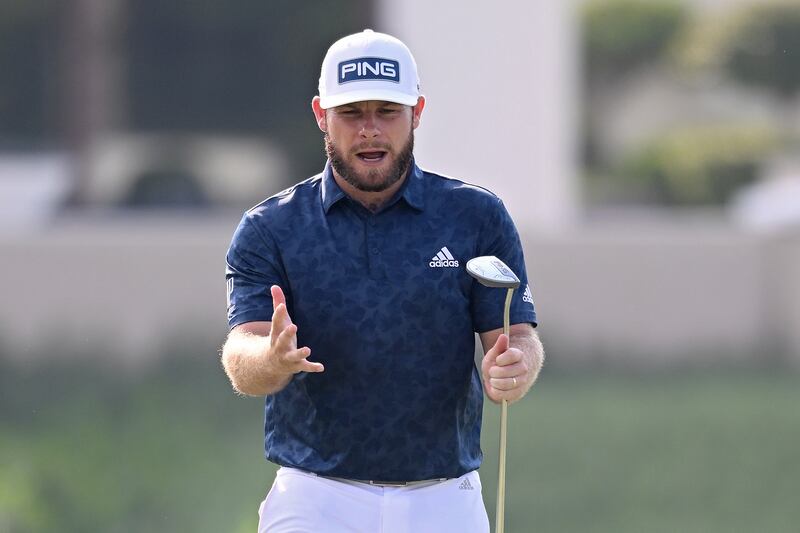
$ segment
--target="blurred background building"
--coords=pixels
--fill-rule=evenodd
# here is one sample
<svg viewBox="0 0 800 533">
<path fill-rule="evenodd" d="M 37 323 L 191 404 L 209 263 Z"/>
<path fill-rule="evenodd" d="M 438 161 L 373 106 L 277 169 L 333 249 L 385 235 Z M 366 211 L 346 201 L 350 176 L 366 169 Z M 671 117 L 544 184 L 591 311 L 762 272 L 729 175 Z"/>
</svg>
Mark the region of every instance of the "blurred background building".
<svg viewBox="0 0 800 533">
<path fill-rule="evenodd" d="M 427 105 L 417 136 L 417 159 L 423 167 L 487 187 L 501 195 L 520 229 L 548 358 L 543 379 L 529 402 L 512 410 L 509 530 L 530 531 L 525 512 L 536 512 L 536 531 L 795 531 L 797 515 L 797 383 L 800 349 L 800 4 L 791 0 L 510 0 L 506 2 L 390 0 L 303 1 L 3 0 L 0 11 L 0 531 L 251 531 L 265 472 L 252 466 L 261 456 L 261 404 L 232 397 L 216 360 L 225 335 L 224 254 L 244 209 L 323 168 L 323 141 L 310 112 L 322 57 L 333 40 L 368 27 L 397 35 L 416 55 Z M 484 497 L 493 509 L 493 439 L 489 438 Z M 711 377 L 679 381 L 667 377 L 709 368 Z"/>
<path fill-rule="evenodd" d="M 415 51 L 429 105 L 418 138 L 418 160 L 426 167 L 489 187 L 505 199 L 523 234 L 543 326 L 562 361 L 612 357 L 655 365 L 676 358 L 775 358 L 800 362 L 799 154 L 800 9 L 790 2 L 632 1 L 514 3 L 491 11 L 479 3 L 349 0 L 333 11 L 314 1 L 300 6 L 255 2 L 225 8 L 219 3 L 83 0 L 68 2 L 9 0 L 0 12 L 0 239 L 4 304 L 0 308 L 0 338 L 22 359 L 53 342 L 107 341 L 134 358 L 157 356 L 162 338 L 195 328 L 218 342 L 225 335 L 221 279 L 225 246 L 242 210 L 322 168 L 321 140 L 309 110 L 324 49 L 339 36 L 370 26 L 398 35 Z"/>
</svg>

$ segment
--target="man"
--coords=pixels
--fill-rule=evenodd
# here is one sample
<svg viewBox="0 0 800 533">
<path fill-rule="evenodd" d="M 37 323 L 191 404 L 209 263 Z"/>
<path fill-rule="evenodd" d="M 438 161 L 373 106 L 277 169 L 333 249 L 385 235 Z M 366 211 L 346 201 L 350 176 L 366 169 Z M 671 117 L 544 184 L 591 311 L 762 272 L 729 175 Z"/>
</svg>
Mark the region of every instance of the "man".
<svg viewBox="0 0 800 533">
<path fill-rule="evenodd" d="M 245 214 L 234 236 L 227 257 L 228 317 L 231 331 L 223 349 L 222 363 L 237 392 L 265 397 L 265 457 L 281 466 L 269 494 L 260 507 L 259 532 L 489 532 L 477 469 L 481 463 L 480 432 L 483 392 L 494 402 L 520 400 L 535 381 L 543 360 L 542 346 L 534 329 L 536 318 L 517 232 L 501 201 L 487 190 L 421 170 L 413 160 L 413 131 L 419 124 L 426 100 L 420 95 L 415 61 L 405 45 L 391 36 L 367 30 L 334 42 L 323 61 L 318 96 L 311 102 L 316 121 L 324 136 L 328 161 L 323 172 L 259 204 Z M 524 288 L 516 293 L 512 304 L 510 341 L 502 332 L 503 295 L 474 281 L 464 269 L 467 259 L 494 254 L 518 273 Z M 479 332 L 485 353 L 479 372 L 473 359 L 475 331 Z"/>
</svg>

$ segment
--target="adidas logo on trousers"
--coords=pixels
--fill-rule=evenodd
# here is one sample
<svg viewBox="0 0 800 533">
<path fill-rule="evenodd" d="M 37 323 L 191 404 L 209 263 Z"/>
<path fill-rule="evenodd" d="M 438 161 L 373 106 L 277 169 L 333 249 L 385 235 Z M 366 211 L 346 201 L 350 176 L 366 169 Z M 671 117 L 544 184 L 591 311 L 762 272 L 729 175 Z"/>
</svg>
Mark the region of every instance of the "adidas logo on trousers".
<svg viewBox="0 0 800 533">
<path fill-rule="evenodd" d="M 460 491 L 461 490 L 474 490 L 472 485 L 469 480 L 469 479 L 465 478 L 459 486 Z"/>
</svg>

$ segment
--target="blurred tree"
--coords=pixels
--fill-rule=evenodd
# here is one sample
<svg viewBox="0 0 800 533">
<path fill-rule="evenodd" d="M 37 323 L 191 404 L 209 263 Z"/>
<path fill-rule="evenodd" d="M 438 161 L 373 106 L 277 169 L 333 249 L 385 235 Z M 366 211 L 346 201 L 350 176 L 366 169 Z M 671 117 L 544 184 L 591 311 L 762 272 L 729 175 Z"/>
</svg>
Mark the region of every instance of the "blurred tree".
<svg viewBox="0 0 800 533">
<path fill-rule="evenodd" d="M 671 132 L 635 151 L 623 162 L 619 174 L 628 182 L 623 186 L 638 188 L 643 199 L 674 205 L 722 204 L 728 200 L 736 189 L 755 180 L 760 166 L 766 158 L 779 148 L 781 139 L 779 133 L 773 126 L 756 125 L 752 126 L 722 126 L 690 127 Z"/>
<path fill-rule="evenodd" d="M 696 19 L 681 36 L 677 43 L 673 54 L 677 64 L 690 73 L 723 72 L 730 78 L 745 85 L 768 88 L 774 95 L 788 100 L 800 90 L 800 3 L 781 0 L 740 7 L 727 13 Z"/>
<path fill-rule="evenodd" d="M 780 2 L 755 5 L 744 11 L 741 16 L 741 26 L 735 34 L 729 33 L 732 38 L 727 42 L 725 68 L 732 78 L 744 84 L 767 87 L 781 97 L 793 97 L 800 88 L 800 5 L 796 2 Z"/>
<path fill-rule="evenodd" d="M 672 0 L 592 0 L 585 4 L 581 14 L 581 22 L 583 30 L 582 52 L 584 63 L 584 77 L 586 105 L 583 112 L 583 161 L 589 167 L 596 168 L 608 165 L 600 144 L 603 127 L 597 113 L 608 105 L 610 99 L 616 98 L 621 82 L 646 67 L 653 68 L 657 66 L 669 48 L 671 39 L 678 33 L 688 18 L 688 11 L 682 3 Z"/>
<path fill-rule="evenodd" d="M 726 202 L 738 188 L 757 179 L 759 168 L 765 160 L 786 147 L 786 141 L 799 132 L 794 109 L 800 85 L 800 3 L 781 0 L 717 9 L 707 16 L 690 10 L 681 2 L 665 0 L 647 2 L 640 0 L 590 0 L 583 11 L 586 97 L 584 137 L 585 143 L 584 159 L 590 180 L 587 185 L 593 197 L 613 202 L 677 205 L 718 205 Z M 620 108 L 621 93 L 639 95 L 646 90 L 655 98 L 652 81 L 660 78 L 673 82 L 671 96 L 691 97 L 694 90 L 711 92 L 724 81 L 724 75 L 742 84 L 768 89 L 777 99 L 752 94 L 774 115 L 771 125 L 736 125 L 736 109 L 728 109 L 720 124 L 698 125 L 696 117 L 686 117 L 691 124 L 682 126 L 670 123 L 664 127 L 673 128 L 642 147 L 624 147 L 628 154 L 622 161 L 603 143 L 609 119 L 600 112 L 611 105 Z M 721 117 L 712 108 L 707 115 Z M 695 100 L 694 107 L 699 109 L 703 104 Z M 692 75 L 681 78 L 678 73 Z"/>
<path fill-rule="evenodd" d="M 324 159 L 321 140 L 311 115 L 310 100 L 316 92 L 320 64 L 326 49 L 337 38 L 367 27 L 372 17 L 372 2 L 368 0 L 347 0 L 333 4 L 320 0 L 302 2 L 246 0 L 234 3 L 188 0 L 165 2 L 154 0 L 138 0 L 129 4 L 127 35 L 128 51 L 128 93 L 130 97 L 130 126 L 136 130 L 159 131 L 224 131 L 268 136 L 288 151 L 293 167 L 287 183 L 318 172 Z"/>
<path fill-rule="evenodd" d="M 582 15 L 582 23 L 584 31 L 583 52 L 587 68 L 589 78 L 612 79 L 660 59 L 671 40 L 688 18 L 688 11 L 682 3 L 671 0 L 592 0 L 585 5 Z"/>
</svg>

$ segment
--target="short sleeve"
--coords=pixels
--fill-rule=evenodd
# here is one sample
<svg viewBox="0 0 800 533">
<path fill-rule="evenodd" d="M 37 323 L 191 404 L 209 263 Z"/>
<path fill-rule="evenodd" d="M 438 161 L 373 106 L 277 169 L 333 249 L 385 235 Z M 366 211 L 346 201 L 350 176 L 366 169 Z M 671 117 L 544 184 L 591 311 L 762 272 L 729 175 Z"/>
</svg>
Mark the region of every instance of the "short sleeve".
<svg viewBox="0 0 800 533">
<path fill-rule="evenodd" d="M 278 247 L 265 228 L 258 227 L 259 220 L 247 212 L 236 229 L 226 256 L 227 316 L 230 329 L 241 323 L 256 321 L 271 321 L 273 310 L 270 288 L 273 284 L 281 286 L 286 291 L 285 273 L 280 258 Z"/>
<path fill-rule="evenodd" d="M 494 198 L 494 205 L 482 228 L 478 246 L 478 256 L 495 256 L 508 265 L 521 281 L 519 288 L 514 291 L 510 313 L 510 324 L 531 323 L 534 327 L 538 324 L 531 290 L 528 280 L 522 246 L 517 230 L 507 210 L 499 198 Z M 504 289 L 486 287 L 474 280 L 470 306 L 475 331 L 481 333 L 503 327 L 503 314 L 506 294 Z"/>
</svg>

